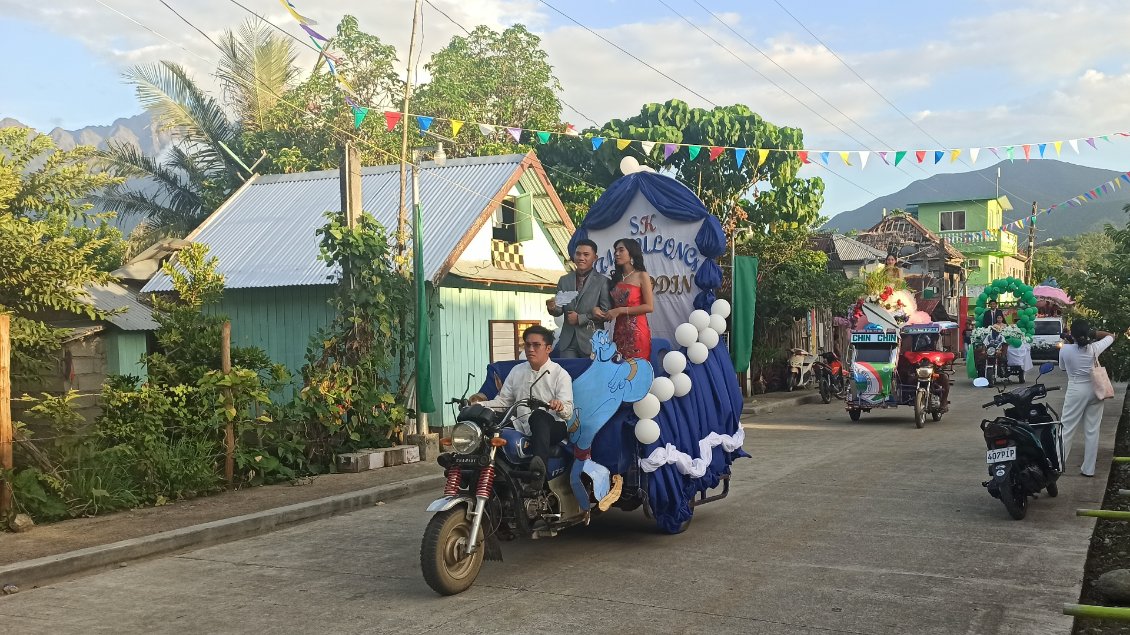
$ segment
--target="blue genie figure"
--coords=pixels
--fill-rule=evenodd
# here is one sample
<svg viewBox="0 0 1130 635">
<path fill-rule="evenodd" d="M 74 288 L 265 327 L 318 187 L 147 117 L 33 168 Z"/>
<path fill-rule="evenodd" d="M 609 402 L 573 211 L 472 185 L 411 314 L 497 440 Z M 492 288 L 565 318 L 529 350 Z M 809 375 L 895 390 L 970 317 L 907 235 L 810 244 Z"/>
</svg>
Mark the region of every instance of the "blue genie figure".
<svg viewBox="0 0 1130 635">
<path fill-rule="evenodd" d="M 625 402 L 634 403 L 647 395 L 654 378 L 654 370 L 646 359 L 617 360 L 617 348 L 605 330 L 594 332 L 591 340 L 593 364 L 573 382 L 574 412 L 568 431 L 575 458 L 570 477 L 571 486 L 582 509 L 589 510 L 589 497 L 580 479 L 582 472 L 592 477 L 595 497 L 603 503 L 611 488 L 609 469 L 591 460 L 591 448 L 594 437 Z"/>
</svg>

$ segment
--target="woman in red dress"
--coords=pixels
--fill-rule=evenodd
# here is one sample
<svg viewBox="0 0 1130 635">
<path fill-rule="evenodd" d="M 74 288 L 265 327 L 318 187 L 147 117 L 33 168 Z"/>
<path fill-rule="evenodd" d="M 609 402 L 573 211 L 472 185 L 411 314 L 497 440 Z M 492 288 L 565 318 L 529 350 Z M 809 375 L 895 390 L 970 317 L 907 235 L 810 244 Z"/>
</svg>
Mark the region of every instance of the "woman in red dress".
<svg viewBox="0 0 1130 635">
<path fill-rule="evenodd" d="M 614 320 L 613 340 L 619 353 L 626 358 L 639 358 L 650 359 L 651 349 L 651 334 L 646 314 L 653 312 L 653 293 L 651 279 L 644 266 L 642 251 L 638 241 L 631 239 L 620 239 L 614 243 L 614 254 L 615 270 L 611 278 L 612 287 L 610 291 L 613 308 L 607 311 L 594 310 L 594 316 L 606 320 Z"/>
</svg>

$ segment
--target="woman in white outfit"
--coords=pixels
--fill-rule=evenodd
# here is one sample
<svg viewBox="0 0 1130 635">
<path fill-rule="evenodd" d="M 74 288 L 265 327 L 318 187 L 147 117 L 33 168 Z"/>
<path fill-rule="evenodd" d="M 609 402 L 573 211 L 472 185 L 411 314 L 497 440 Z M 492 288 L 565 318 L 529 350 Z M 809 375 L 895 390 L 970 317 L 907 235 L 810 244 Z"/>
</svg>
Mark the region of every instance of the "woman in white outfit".
<svg viewBox="0 0 1130 635">
<path fill-rule="evenodd" d="M 1100 426 L 1104 409 L 1104 402 L 1095 396 L 1092 380 L 1092 371 L 1095 359 L 1113 343 L 1114 337 L 1111 333 L 1102 331 L 1092 332 L 1086 320 L 1074 320 L 1070 329 L 1071 343 L 1067 343 L 1060 349 L 1060 366 L 1068 375 L 1068 385 L 1062 409 L 1063 441 L 1065 460 L 1071 449 L 1072 439 L 1077 427 L 1082 423 L 1084 435 L 1084 456 L 1080 473 L 1088 478 L 1095 475 Z"/>
</svg>

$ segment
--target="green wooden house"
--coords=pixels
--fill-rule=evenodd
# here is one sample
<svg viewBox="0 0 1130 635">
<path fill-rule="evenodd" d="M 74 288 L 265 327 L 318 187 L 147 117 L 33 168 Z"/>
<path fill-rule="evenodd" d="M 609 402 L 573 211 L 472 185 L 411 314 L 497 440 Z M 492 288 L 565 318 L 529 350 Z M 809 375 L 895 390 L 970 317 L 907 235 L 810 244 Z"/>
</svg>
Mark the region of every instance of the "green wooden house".
<svg viewBox="0 0 1130 635">
<path fill-rule="evenodd" d="M 482 383 L 489 362 L 518 358 L 520 331 L 533 322 L 555 326 L 544 305 L 566 270 L 568 241 L 575 228 L 534 153 L 446 160 L 444 166 L 423 162 L 419 176 L 425 240 L 424 267 L 432 316 L 431 369 L 436 404 L 463 393 L 470 372 L 475 374 L 472 391 Z M 329 302 L 339 272 L 319 260 L 316 230 L 325 224 L 324 212 L 341 210 L 339 174 L 337 170 L 295 174 L 254 176 L 185 239 L 208 245 L 227 283 L 220 310 L 231 318 L 234 345 L 259 347 L 298 376 L 310 338 L 334 318 Z M 399 204 L 399 165 L 362 168 L 362 208 L 387 228 L 395 231 Z M 143 288 L 143 292 L 170 292 L 170 279 L 159 271 Z M 442 415 L 445 425 L 455 423 L 448 407 Z M 430 425 L 440 425 L 434 413 Z"/>
<path fill-rule="evenodd" d="M 966 257 L 965 265 L 968 272 L 968 296 L 977 297 L 986 285 L 997 279 L 1012 276 L 1023 278 L 1026 260 L 1019 252 L 1019 243 L 1017 234 L 1002 229 L 1004 213 L 1013 209 L 1007 196 L 974 198 L 958 201 L 934 201 L 917 203 L 917 220 L 928 229 L 946 240 Z"/>
</svg>

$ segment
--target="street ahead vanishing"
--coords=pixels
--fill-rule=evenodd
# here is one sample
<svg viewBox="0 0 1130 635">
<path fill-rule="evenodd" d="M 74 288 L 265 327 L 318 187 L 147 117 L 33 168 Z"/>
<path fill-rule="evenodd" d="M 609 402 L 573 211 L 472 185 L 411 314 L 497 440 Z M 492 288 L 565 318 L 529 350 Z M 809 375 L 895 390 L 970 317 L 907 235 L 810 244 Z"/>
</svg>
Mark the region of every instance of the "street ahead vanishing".
<svg viewBox="0 0 1130 635">
<path fill-rule="evenodd" d="M 0 625 L 9 633 L 573 633 L 1018 633 L 1069 633 L 1072 621 L 1059 613 L 1063 603 L 1077 600 L 1093 520 L 1074 517 L 1075 508 L 1100 506 L 1121 396 L 1108 404 L 1097 478 L 1080 477 L 1081 437 L 1057 497 L 1033 500 L 1025 521 L 1014 521 L 980 484 L 987 476 L 984 445 L 978 425 L 991 392 L 960 378 L 953 391 L 951 412 L 940 422 L 915 430 L 910 407 L 872 413 L 852 424 L 840 404 L 802 406 L 746 421 L 746 450 L 754 457 L 737 462 L 730 497 L 697 509 L 690 530 L 676 537 L 657 534 L 642 514 L 614 511 L 555 539 L 503 543 L 505 562 L 487 562 L 475 586 L 459 596 L 440 598 L 427 587 L 418 571 L 420 537 L 429 517 L 423 510 L 438 491 L 236 542 L 160 558 L 0 598 Z M 1059 410 L 1062 391 L 1051 402 Z"/>
</svg>

